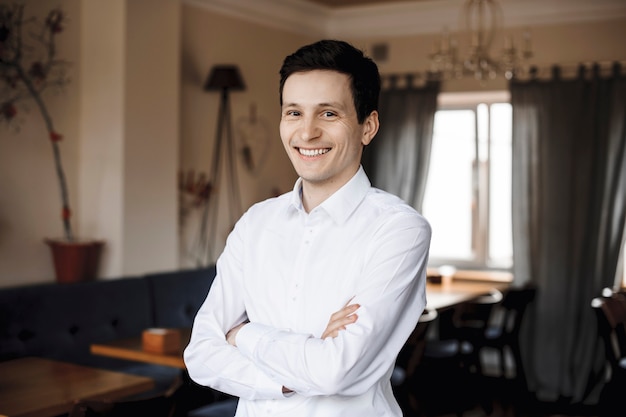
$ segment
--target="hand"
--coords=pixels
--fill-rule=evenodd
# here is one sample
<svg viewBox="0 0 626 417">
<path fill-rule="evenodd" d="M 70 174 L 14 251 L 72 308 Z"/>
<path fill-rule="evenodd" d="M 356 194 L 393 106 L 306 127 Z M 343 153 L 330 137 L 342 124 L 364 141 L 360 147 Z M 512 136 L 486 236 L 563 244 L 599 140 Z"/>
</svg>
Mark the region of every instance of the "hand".
<svg viewBox="0 0 626 417">
<path fill-rule="evenodd" d="M 226 335 L 226 339 L 229 344 L 236 347 L 236 336 L 238 332 L 242 327 L 248 323 L 249 323 L 249 321 L 245 321 L 229 330 Z"/>
<path fill-rule="evenodd" d="M 330 337 L 334 338 L 338 336 L 340 330 L 346 330 L 346 325 L 356 322 L 358 318 L 357 314 L 354 313 L 361 306 L 358 304 L 348 304 L 340 310 L 332 314 L 330 318 L 329 322 L 321 338 L 324 339 L 330 336 Z"/>
</svg>

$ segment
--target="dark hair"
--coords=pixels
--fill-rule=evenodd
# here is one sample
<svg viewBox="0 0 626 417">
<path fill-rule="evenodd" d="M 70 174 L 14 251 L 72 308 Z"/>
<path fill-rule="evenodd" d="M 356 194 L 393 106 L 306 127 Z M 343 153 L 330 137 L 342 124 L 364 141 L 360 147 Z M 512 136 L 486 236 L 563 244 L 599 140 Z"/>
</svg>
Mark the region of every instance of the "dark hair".
<svg viewBox="0 0 626 417">
<path fill-rule="evenodd" d="M 289 76 L 295 73 L 316 70 L 331 70 L 346 74 L 350 77 L 352 94 L 359 124 L 362 124 L 372 111 L 377 110 L 381 83 L 378 67 L 371 58 L 365 56 L 362 51 L 346 42 L 337 40 L 323 40 L 302 47 L 294 53 L 286 57 L 280 70 L 280 85 L 279 90 L 281 107 L 282 105 L 282 95 L 285 82 Z"/>
</svg>

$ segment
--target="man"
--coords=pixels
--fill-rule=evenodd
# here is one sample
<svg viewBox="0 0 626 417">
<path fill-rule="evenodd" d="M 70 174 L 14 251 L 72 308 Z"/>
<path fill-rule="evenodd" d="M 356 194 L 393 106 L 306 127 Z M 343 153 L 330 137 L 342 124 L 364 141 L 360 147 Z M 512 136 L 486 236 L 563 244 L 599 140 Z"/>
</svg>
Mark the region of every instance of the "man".
<svg viewBox="0 0 626 417">
<path fill-rule="evenodd" d="M 379 127 L 377 107 L 381 80 L 375 63 L 355 47 L 341 41 L 324 40 L 301 48 L 286 58 L 280 71 L 281 122 L 279 136 L 299 177 L 292 192 L 254 205 L 238 221 L 217 264 L 217 275 L 209 293 L 195 319 L 190 343 L 184 354 L 189 374 L 197 383 L 240 397 L 236 416 L 356 416 L 361 417 L 402 416 L 401 410 L 394 398 L 390 382 L 396 356 L 414 328 L 425 305 L 425 275 L 431 231 L 425 219 L 398 198 L 372 187 L 360 163 L 364 147 L 375 137 Z"/>
</svg>

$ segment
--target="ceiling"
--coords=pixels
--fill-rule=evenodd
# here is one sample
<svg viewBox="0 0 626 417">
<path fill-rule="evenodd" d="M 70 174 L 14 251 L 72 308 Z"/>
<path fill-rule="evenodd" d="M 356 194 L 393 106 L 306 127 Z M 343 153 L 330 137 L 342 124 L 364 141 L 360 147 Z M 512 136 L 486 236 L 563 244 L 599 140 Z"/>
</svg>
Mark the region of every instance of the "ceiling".
<svg viewBox="0 0 626 417">
<path fill-rule="evenodd" d="M 445 26 L 454 30 L 459 24 L 459 15 L 465 0 L 183 0 L 184 2 L 272 27 L 315 37 L 326 36 L 353 38 L 377 36 L 401 36 L 440 33 Z M 626 0 L 497 0 L 503 10 L 503 27 L 533 27 L 549 24 L 565 24 L 574 22 L 620 18 L 626 17 Z"/>
</svg>

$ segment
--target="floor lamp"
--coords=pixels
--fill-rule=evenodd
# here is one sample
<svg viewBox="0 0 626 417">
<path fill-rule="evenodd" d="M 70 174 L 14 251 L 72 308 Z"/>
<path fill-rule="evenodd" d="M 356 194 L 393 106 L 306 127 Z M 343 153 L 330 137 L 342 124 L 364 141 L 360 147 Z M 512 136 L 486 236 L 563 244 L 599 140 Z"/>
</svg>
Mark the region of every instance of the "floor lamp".
<svg viewBox="0 0 626 417">
<path fill-rule="evenodd" d="M 210 187 L 208 200 L 204 208 L 199 238 L 200 256 L 206 256 L 206 263 L 215 261 L 213 254 L 217 237 L 217 225 L 220 197 L 226 193 L 228 198 L 228 208 L 230 224 L 234 225 L 241 213 L 241 205 L 236 163 L 236 151 L 232 133 L 232 125 L 230 112 L 229 91 L 243 91 L 245 86 L 238 67 L 234 65 L 216 65 L 211 70 L 204 86 L 204 91 L 220 91 L 221 97 L 218 114 L 216 135 L 213 149 L 211 166 L 209 173 L 209 183 Z M 221 177 L 223 170 L 226 175 L 223 182 Z"/>
</svg>

